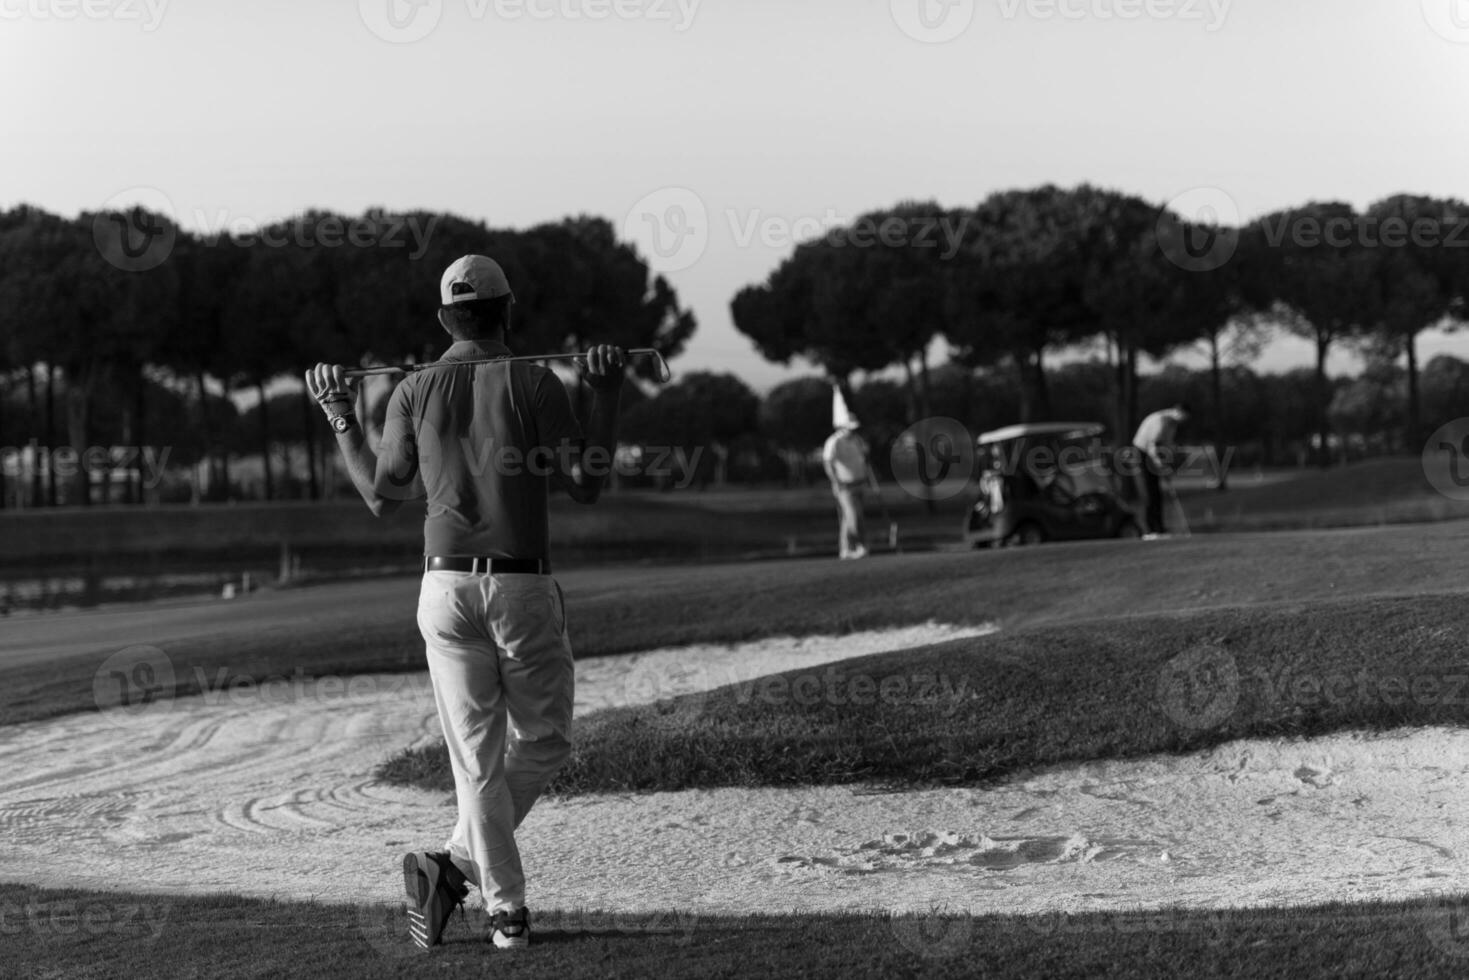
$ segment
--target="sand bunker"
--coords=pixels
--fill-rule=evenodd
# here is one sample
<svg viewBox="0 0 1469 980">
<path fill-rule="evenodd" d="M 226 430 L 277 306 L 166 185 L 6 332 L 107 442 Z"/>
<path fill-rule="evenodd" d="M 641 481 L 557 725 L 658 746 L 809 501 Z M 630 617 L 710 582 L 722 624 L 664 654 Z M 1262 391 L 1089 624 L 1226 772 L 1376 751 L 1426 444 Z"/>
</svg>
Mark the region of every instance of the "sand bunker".
<svg viewBox="0 0 1469 980">
<path fill-rule="evenodd" d="M 767 910 L 926 909 L 1021 912 L 1272 904 L 1401 897 L 1463 890 L 1469 879 L 1461 854 L 1469 853 L 1469 731 L 1424 729 L 1376 735 L 1348 733 L 1302 742 L 1239 742 L 1197 755 L 1057 767 L 990 788 L 883 793 L 864 787 L 703 791 L 542 801 L 522 831 L 532 904 L 541 908 L 684 909 L 706 914 Z M 371 905 L 399 901 L 397 863 L 402 850 L 437 846 L 454 818 L 445 796 L 374 783 L 372 767 L 402 747 L 437 735 L 426 674 L 270 684 L 165 703 L 138 714 L 94 713 L 0 729 L 0 876 L 10 880 L 85 887 L 311 898 Z M 579 709 L 651 700 L 772 672 L 955 638 L 970 631 L 934 625 L 840 637 L 687 648 L 579 662 Z"/>
</svg>

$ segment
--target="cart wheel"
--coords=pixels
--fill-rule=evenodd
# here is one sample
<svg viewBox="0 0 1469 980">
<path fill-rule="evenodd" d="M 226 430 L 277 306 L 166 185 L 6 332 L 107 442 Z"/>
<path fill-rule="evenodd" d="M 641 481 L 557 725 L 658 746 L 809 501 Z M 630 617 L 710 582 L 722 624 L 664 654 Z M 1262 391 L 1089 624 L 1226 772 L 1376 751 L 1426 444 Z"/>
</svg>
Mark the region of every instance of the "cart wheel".
<svg viewBox="0 0 1469 980">
<path fill-rule="evenodd" d="M 1046 539 L 1043 529 L 1039 525 L 1032 522 L 1026 522 L 1016 529 L 1006 540 L 1007 546 L 1015 547 L 1020 546 L 1031 546 L 1043 543 Z"/>
<path fill-rule="evenodd" d="M 1141 529 L 1133 520 L 1126 520 L 1119 526 L 1116 537 L 1120 539 L 1127 539 L 1132 540 L 1139 539 L 1144 535 Z"/>
</svg>

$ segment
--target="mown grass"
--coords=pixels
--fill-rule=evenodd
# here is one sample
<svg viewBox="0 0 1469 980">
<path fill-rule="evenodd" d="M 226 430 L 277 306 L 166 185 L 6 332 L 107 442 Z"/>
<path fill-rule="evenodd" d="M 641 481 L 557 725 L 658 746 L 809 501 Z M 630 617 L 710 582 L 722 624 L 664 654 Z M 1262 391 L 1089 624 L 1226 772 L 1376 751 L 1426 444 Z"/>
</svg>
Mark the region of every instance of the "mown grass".
<svg viewBox="0 0 1469 980">
<path fill-rule="evenodd" d="M 1460 594 L 1212 610 L 1035 628 L 848 660 L 828 668 L 796 671 L 640 706 L 598 712 L 580 720 L 574 754 L 551 788 L 556 793 L 674 790 L 721 786 L 809 785 L 872 781 L 906 785 L 979 783 L 1042 765 L 1196 750 L 1243 737 L 1312 736 L 1340 730 L 1469 723 L 1469 606 Z M 453 789 L 446 752 L 440 744 L 395 757 L 379 770 L 381 778 L 436 789 Z"/>
<path fill-rule="evenodd" d="M 621 977 L 801 977 L 849 980 L 853 977 L 904 977 L 1195 978 L 1247 977 L 1268 980 L 1313 976 L 1422 978 L 1461 977 L 1469 963 L 1469 941 L 1460 930 L 1468 908 L 1448 899 L 1275 909 L 1024 916 L 946 914 L 941 910 L 904 914 L 809 915 L 775 908 L 740 918 L 669 912 L 643 915 L 547 912 L 538 916 L 537 944 L 521 954 L 498 953 L 483 940 L 478 919 L 454 917 L 442 946 L 427 954 L 409 946 L 399 912 L 390 905 L 347 906 L 240 899 L 45 891 L 26 886 L 0 885 L 5 937 L 4 976 L 18 980 L 117 978 L 137 980 L 352 977 L 362 980 L 480 975 L 551 980 Z"/>
<path fill-rule="evenodd" d="M 975 625 L 994 622 L 1005 629 L 1189 609 L 1450 591 L 1463 585 L 1463 556 L 1469 549 L 1469 521 L 1432 526 L 1191 538 L 1156 543 L 1098 542 L 995 552 L 879 556 L 864 562 L 817 560 L 680 567 L 583 570 L 560 576 L 567 592 L 573 645 L 579 657 L 617 654 L 673 645 L 740 642 L 782 635 L 832 635 L 933 621 Z M 169 609 L 140 607 L 125 618 L 134 625 L 92 637 L 83 618 L 76 620 L 85 641 L 46 658 L 0 660 L 0 725 L 95 709 L 93 679 L 101 663 L 124 647 L 147 643 L 172 661 L 175 686 L 154 696 L 198 694 L 198 678 L 312 677 L 424 670 L 422 643 L 414 619 L 417 581 L 407 578 L 384 593 L 384 583 L 357 583 L 308 589 L 320 602 L 319 616 L 295 613 L 288 627 L 277 628 L 272 610 L 300 600 L 289 596 L 253 596 L 245 614 L 207 633 L 171 626 Z M 43 617 L 8 622 L 0 645 L 50 641 L 67 622 Z"/>
</svg>

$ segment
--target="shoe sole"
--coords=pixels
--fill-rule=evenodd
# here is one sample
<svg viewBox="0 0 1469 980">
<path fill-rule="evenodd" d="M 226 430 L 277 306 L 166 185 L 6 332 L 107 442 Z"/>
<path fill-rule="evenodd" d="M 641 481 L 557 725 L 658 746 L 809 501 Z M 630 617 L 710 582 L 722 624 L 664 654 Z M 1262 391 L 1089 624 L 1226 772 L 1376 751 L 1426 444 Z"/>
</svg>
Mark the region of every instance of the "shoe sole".
<svg viewBox="0 0 1469 980">
<path fill-rule="evenodd" d="M 438 870 L 431 861 L 421 860 L 418 853 L 409 853 L 404 856 L 403 868 L 405 892 L 410 903 L 407 913 L 410 936 L 415 945 L 427 950 L 430 946 L 428 924 L 419 910 L 433 893 L 437 886 L 436 878 Z"/>
<path fill-rule="evenodd" d="M 496 948 L 504 950 L 516 950 L 529 948 L 529 937 L 525 935 L 515 937 L 511 937 L 497 931 L 493 934 L 492 941 Z"/>
</svg>

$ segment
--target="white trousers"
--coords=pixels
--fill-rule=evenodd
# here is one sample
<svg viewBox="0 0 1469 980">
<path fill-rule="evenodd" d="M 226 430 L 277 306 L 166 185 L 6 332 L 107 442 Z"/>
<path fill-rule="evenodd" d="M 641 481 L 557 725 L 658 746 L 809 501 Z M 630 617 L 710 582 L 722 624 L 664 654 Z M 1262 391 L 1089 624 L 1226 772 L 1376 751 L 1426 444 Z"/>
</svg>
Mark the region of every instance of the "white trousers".
<svg viewBox="0 0 1469 980">
<path fill-rule="evenodd" d="M 448 748 L 456 786 L 458 821 L 447 848 L 456 866 L 482 891 L 488 912 L 511 911 L 525 905 L 525 880 L 514 834 L 548 782 L 569 756 L 574 698 L 574 668 L 561 589 L 550 575 L 496 575 L 435 571 L 423 575 L 417 621 L 424 639 L 438 714 Z"/>
</svg>

